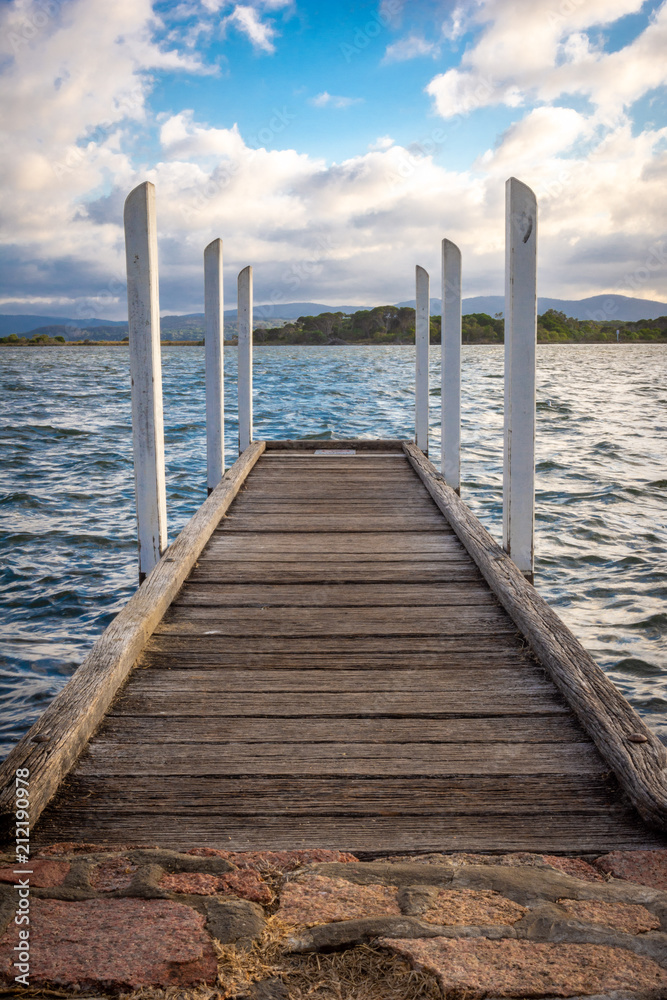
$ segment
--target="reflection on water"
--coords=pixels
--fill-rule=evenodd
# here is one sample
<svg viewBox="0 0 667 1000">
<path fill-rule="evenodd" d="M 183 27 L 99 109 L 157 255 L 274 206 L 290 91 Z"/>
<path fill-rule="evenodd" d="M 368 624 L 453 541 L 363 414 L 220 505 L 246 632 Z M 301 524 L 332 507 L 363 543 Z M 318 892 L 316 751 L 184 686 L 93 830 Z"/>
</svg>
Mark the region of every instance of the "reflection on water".
<svg viewBox="0 0 667 1000">
<path fill-rule="evenodd" d="M 137 586 L 127 347 L 4 349 L 0 352 L 1 534 L 0 696 L 4 702 L 0 732 L 0 752 L 5 753 L 58 692 L 90 646 Z M 667 562 L 665 438 L 667 423 L 667 348 L 661 345 L 542 345 L 538 347 L 536 546 L 536 586 L 656 731 L 667 734 Z M 257 437 L 409 437 L 413 431 L 413 347 L 258 347 L 255 356 L 255 433 Z M 463 349 L 462 495 L 497 539 L 501 536 L 503 348 L 471 345 Z M 169 527 L 171 540 L 205 498 L 204 377 L 202 347 L 165 349 L 163 359 Z M 431 348 L 431 458 L 439 461 L 439 348 Z M 227 349 L 227 462 L 235 460 L 235 350 Z"/>
</svg>

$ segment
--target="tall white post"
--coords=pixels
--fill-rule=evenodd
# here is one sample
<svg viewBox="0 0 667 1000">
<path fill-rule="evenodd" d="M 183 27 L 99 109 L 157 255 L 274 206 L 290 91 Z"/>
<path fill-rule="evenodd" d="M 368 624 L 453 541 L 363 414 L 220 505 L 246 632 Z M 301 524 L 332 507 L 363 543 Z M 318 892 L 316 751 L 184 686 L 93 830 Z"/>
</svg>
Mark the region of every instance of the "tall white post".
<svg viewBox="0 0 667 1000">
<path fill-rule="evenodd" d="M 155 191 L 153 183 L 144 182 L 133 190 L 126 199 L 124 212 L 127 276 L 129 339 L 132 392 L 133 443 L 139 556 L 139 578 L 141 583 L 158 562 L 167 545 L 163 411 L 162 392 Z"/>
<path fill-rule="evenodd" d="M 205 315 L 205 367 L 206 391 L 207 472 L 207 483 L 209 495 L 219 483 L 225 470 L 224 439 L 224 382 L 223 277 L 222 271 L 223 253 L 222 239 L 215 239 L 204 250 Z"/>
<path fill-rule="evenodd" d="M 441 440 L 442 444 L 441 471 L 447 484 L 460 494 L 461 350 L 462 327 L 461 268 L 461 252 L 455 244 L 447 239 L 442 240 L 442 302 L 441 353 Z"/>
<path fill-rule="evenodd" d="M 424 453 L 428 455 L 429 419 L 429 344 L 430 322 L 430 285 L 428 272 L 424 268 L 416 266 L 416 304 L 415 327 L 416 359 L 415 406 L 415 443 Z"/>
<path fill-rule="evenodd" d="M 238 332 L 238 415 L 239 437 L 239 453 L 243 452 L 252 441 L 253 429 L 253 405 L 252 401 L 253 351 L 252 335 L 253 331 L 253 272 L 251 266 L 247 266 L 238 274 L 238 296 L 237 300 Z"/>
<path fill-rule="evenodd" d="M 503 545 L 517 566 L 532 583 L 534 567 L 534 449 L 536 400 L 535 377 L 536 355 L 536 327 L 537 203 L 533 191 L 514 177 L 506 182 L 506 278 L 505 301 L 505 390 L 503 509 Z"/>
</svg>

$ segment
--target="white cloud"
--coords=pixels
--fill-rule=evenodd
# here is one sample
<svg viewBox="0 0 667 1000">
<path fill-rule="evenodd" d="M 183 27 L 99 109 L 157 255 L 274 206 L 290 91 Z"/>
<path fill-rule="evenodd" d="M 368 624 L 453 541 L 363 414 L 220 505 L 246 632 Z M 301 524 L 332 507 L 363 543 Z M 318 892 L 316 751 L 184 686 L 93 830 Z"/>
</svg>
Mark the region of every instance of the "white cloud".
<svg viewBox="0 0 667 1000">
<path fill-rule="evenodd" d="M 236 5 L 231 13 L 223 22 L 224 26 L 232 25 L 248 37 L 254 48 L 272 55 L 275 50 L 274 39 L 277 33 L 275 27 L 268 23 L 261 21 L 256 8 L 248 5 Z"/>
<path fill-rule="evenodd" d="M 436 76 L 425 89 L 433 97 L 436 110 L 445 118 L 467 113 L 477 107 L 502 104 L 516 106 L 536 100 L 552 101 L 567 93 L 588 96 L 595 106 L 613 116 L 649 90 L 667 81 L 667 65 L 664 54 L 667 44 L 667 3 L 663 3 L 644 32 L 630 44 L 617 52 L 607 53 L 593 46 L 585 32 L 589 29 L 611 23 L 624 15 L 636 12 L 643 6 L 641 0 L 573 0 L 564 16 L 553 10 L 551 0 L 516 0 L 512 5 L 502 0 L 489 0 L 477 9 L 475 20 L 483 27 L 478 40 L 464 55 L 459 66 Z"/>
<path fill-rule="evenodd" d="M 344 109 L 358 103 L 362 102 L 363 98 L 352 98 L 348 97 L 331 95 L 326 90 L 320 94 L 310 99 L 309 103 L 316 107 L 325 107 L 330 106 L 339 109 Z"/>
<path fill-rule="evenodd" d="M 430 42 L 419 36 L 412 34 L 388 46 L 383 57 L 383 62 L 387 63 L 401 61 L 406 61 L 418 57 L 428 56 L 435 57 L 439 52 L 439 47 L 434 42 Z"/>
<path fill-rule="evenodd" d="M 586 114 L 572 109 L 543 106 L 521 113 L 495 146 L 468 170 L 446 169 L 419 147 L 407 148 L 382 135 L 363 153 L 333 165 L 292 148 L 261 148 L 230 120 L 227 127 L 210 127 L 182 107 L 159 121 L 159 152 L 147 166 L 131 158 L 137 131 L 158 127 L 146 101 L 152 70 L 165 64 L 202 71 L 192 56 L 155 43 L 150 0 L 72 0 L 3 72 L 0 89 L 7 122 L 0 185 L 5 280 L 0 302 L 7 311 L 47 311 L 121 318 L 125 307 L 122 202 L 133 186 L 148 178 L 157 185 L 162 307 L 174 312 L 201 309 L 201 249 L 216 236 L 224 237 L 226 275 L 253 262 L 258 303 L 271 298 L 360 302 L 398 301 L 410 297 L 416 256 L 437 278 L 441 237 L 448 236 L 463 248 L 465 294 L 495 293 L 503 289 L 504 179 L 513 173 L 535 188 L 540 198 L 540 293 L 576 298 L 604 290 L 664 299 L 667 265 L 649 268 L 639 287 L 631 284 L 667 228 L 664 177 L 667 130 L 647 127 L 637 136 L 622 113 L 607 121 L 606 108 Z M 266 130 L 282 133 L 281 145 L 290 146 L 290 116 L 275 114 Z M 600 56 L 575 38 L 568 48 L 581 65 Z M 645 33 L 642 43 L 648 70 L 656 63 L 657 36 Z M 525 90 L 514 74 L 504 93 L 518 102 Z M 625 93 L 635 85 L 636 76 L 624 77 L 619 64 L 617 84 Z M 1 9 L 0 31 L 7 15 L 23 9 L 14 3 Z M 322 107 L 335 107 L 336 97 L 324 91 Z M 471 98 L 463 84 L 458 106 Z M 489 102 L 483 86 L 473 99 Z"/>
</svg>

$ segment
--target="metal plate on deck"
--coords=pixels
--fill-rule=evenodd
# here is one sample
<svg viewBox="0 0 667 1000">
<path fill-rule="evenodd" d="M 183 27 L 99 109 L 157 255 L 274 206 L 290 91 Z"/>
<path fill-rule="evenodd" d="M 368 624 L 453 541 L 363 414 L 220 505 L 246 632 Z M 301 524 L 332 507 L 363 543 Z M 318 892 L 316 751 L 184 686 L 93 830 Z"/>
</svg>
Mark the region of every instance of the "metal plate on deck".
<svg viewBox="0 0 667 1000">
<path fill-rule="evenodd" d="M 348 456 L 352 456 L 356 455 L 356 449 L 318 449 L 312 453 L 317 456 L 320 455 L 333 456 L 331 455 Z"/>
</svg>

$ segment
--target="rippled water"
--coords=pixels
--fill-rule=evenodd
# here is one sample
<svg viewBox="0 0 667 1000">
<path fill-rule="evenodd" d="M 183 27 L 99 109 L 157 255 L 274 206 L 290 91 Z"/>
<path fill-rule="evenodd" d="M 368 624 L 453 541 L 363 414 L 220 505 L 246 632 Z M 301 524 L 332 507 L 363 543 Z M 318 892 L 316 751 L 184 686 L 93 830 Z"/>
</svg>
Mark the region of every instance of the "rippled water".
<svg viewBox="0 0 667 1000">
<path fill-rule="evenodd" d="M 1 576 L 0 751 L 4 754 L 58 692 L 96 638 L 135 589 L 137 582 L 127 347 L 0 349 Z M 665 435 L 667 428 L 667 347 L 660 345 L 539 345 L 536 528 L 536 585 L 653 728 L 667 736 L 667 561 Z M 407 347 L 257 347 L 255 355 L 255 437 L 407 437 L 412 435 L 414 349 Z M 501 532 L 503 348 L 471 345 L 463 349 L 463 496 L 497 539 Z M 169 532 L 171 540 L 205 498 L 204 378 L 203 348 L 183 347 L 163 350 Z M 235 350 L 227 349 L 227 462 L 235 459 Z M 438 374 L 439 348 L 432 348 L 432 459 L 439 460 Z"/>
</svg>

